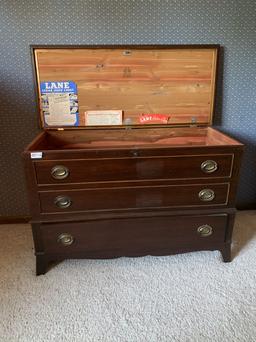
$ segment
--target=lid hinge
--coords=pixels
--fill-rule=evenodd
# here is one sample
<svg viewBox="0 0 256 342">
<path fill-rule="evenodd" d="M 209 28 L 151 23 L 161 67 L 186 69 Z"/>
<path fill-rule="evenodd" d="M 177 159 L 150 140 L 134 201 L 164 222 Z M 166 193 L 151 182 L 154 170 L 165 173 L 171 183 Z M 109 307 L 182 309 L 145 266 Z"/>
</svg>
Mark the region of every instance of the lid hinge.
<svg viewBox="0 0 256 342">
<path fill-rule="evenodd" d="M 191 122 L 190 127 L 197 127 L 198 126 L 197 123 L 197 118 L 195 117 L 191 117 Z"/>
</svg>

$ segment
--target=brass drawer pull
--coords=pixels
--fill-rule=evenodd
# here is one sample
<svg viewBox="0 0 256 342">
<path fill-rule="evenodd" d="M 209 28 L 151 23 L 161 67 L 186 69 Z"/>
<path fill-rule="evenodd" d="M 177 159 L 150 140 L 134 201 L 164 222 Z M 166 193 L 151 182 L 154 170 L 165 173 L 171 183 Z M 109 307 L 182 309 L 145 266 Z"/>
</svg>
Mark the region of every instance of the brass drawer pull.
<svg viewBox="0 0 256 342">
<path fill-rule="evenodd" d="M 210 225 L 204 224 L 206 225 L 199 226 L 197 229 L 197 233 L 202 237 L 206 237 L 212 235 L 213 231 L 213 229 Z"/>
<path fill-rule="evenodd" d="M 199 192 L 198 196 L 200 200 L 206 202 L 211 201 L 215 198 L 215 194 L 213 190 L 209 189 L 204 189 Z"/>
<path fill-rule="evenodd" d="M 54 204 L 58 207 L 62 209 L 67 208 L 71 206 L 72 202 L 70 198 L 66 196 L 57 196 L 54 201 Z"/>
<path fill-rule="evenodd" d="M 69 246 L 74 243 L 74 238 L 71 234 L 65 233 L 63 233 L 58 236 L 57 242 L 60 243 L 65 246 Z"/>
<path fill-rule="evenodd" d="M 69 169 L 65 166 L 61 165 L 58 165 L 54 166 L 51 170 L 51 176 L 55 179 L 64 179 L 68 177 L 69 175 Z"/>
<path fill-rule="evenodd" d="M 218 168 L 218 164 L 213 160 L 207 160 L 203 162 L 202 162 L 201 166 L 201 170 L 206 173 L 211 173 L 215 172 Z"/>
</svg>

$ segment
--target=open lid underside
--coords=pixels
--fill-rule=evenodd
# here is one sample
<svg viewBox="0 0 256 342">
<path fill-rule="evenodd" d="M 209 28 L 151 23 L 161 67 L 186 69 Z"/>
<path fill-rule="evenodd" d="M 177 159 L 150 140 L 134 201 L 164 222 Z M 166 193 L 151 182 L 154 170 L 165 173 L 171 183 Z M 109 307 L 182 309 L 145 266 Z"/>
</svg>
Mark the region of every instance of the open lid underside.
<svg viewBox="0 0 256 342">
<path fill-rule="evenodd" d="M 212 123 L 216 77 L 216 70 L 218 46 L 138 46 L 72 47 L 53 47 L 46 46 L 44 47 L 33 47 L 33 54 L 40 112 L 40 123 L 43 128 L 50 128 L 45 126 L 40 101 L 41 97 L 40 90 L 40 82 L 61 81 L 69 80 L 76 83 L 78 90 L 79 118 L 79 125 L 84 127 L 85 123 L 84 113 L 89 110 L 123 110 L 123 122 L 127 122 L 137 125 L 142 114 L 165 114 L 169 116 L 168 125 L 188 125 L 195 123 L 202 125 L 208 125 Z"/>
</svg>

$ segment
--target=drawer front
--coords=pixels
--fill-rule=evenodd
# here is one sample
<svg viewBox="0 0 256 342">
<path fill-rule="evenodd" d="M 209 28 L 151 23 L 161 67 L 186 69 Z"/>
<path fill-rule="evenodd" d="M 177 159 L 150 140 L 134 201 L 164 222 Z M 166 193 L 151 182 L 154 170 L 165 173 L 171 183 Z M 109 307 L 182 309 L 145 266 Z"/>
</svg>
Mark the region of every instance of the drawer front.
<svg viewBox="0 0 256 342">
<path fill-rule="evenodd" d="M 233 158 L 233 154 L 227 154 L 223 155 L 207 155 L 185 156 L 161 157 L 140 157 L 122 158 L 116 159 L 112 158 L 108 159 L 101 158 L 97 159 L 75 160 L 40 161 L 34 162 L 38 184 L 48 184 L 71 183 L 87 182 L 108 181 L 125 181 L 138 180 L 161 179 L 182 179 L 220 177 L 231 177 Z"/>
<path fill-rule="evenodd" d="M 99 252 L 99 256 L 106 251 L 112 250 L 116 252 L 116 255 L 153 253 L 159 249 L 177 248 L 178 245 L 181 248 L 196 245 L 203 248 L 206 244 L 224 242 L 227 219 L 227 214 L 217 214 L 219 215 L 183 216 L 171 216 L 144 218 L 127 218 L 111 220 L 103 220 L 86 222 L 46 224 L 41 224 L 41 233 L 45 251 L 49 253 L 92 252 L 96 252 L 95 258 Z"/>
<path fill-rule="evenodd" d="M 102 210 L 117 210 L 147 208 L 153 208 L 202 206 L 225 205 L 228 199 L 229 186 L 228 182 L 223 184 L 185 185 L 162 186 L 134 187 L 107 188 L 78 190 L 52 191 L 43 191 L 39 193 L 41 208 L 41 213 L 68 212 Z"/>
</svg>

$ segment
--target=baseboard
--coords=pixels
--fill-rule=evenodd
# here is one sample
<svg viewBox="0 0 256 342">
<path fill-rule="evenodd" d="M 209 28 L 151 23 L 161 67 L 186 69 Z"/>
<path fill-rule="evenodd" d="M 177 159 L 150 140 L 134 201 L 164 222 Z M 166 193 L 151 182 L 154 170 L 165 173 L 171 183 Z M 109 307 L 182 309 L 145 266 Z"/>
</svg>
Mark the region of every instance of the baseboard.
<svg viewBox="0 0 256 342">
<path fill-rule="evenodd" d="M 241 211 L 244 210 L 256 210 L 256 204 L 251 204 L 247 205 L 239 205 L 238 204 L 237 209 Z"/>
<path fill-rule="evenodd" d="M 27 216 L 0 216 L 0 224 L 7 224 L 24 223 L 28 223 L 31 219 L 31 217 Z"/>
</svg>

